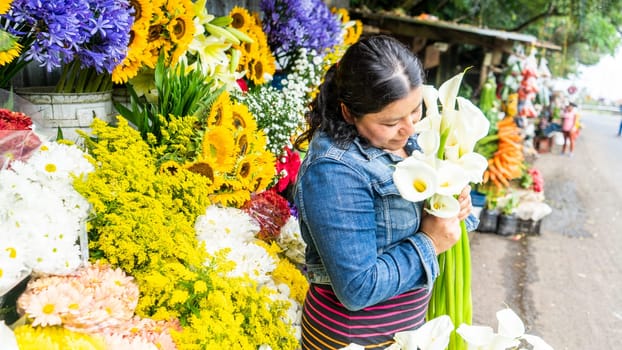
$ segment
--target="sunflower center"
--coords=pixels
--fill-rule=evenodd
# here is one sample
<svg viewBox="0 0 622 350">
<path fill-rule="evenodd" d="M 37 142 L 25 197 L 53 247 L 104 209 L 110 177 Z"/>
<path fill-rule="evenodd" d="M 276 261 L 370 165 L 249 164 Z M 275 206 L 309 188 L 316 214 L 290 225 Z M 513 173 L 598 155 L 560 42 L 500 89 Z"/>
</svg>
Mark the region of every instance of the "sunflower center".
<svg viewBox="0 0 622 350">
<path fill-rule="evenodd" d="M 238 141 L 239 153 L 241 155 L 246 154 L 248 143 L 246 135 L 242 135 Z"/>
<path fill-rule="evenodd" d="M 178 39 L 182 38 L 184 35 L 186 31 L 185 29 L 186 27 L 185 21 L 184 21 L 181 19 L 177 18 L 173 27 L 173 33 L 176 37 Z"/>
<path fill-rule="evenodd" d="M 237 29 L 239 29 L 243 27 L 244 25 L 244 17 L 240 14 L 236 14 L 232 15 L 232 21 L 231 26 Z"/>
<path fill-rule="evenodd" d="M 214 180 L 214 173 L 212 168 L 209 164 L 202 162 L 200 163 L 196 163 L 192 165 L 187 169 L 190 171 L 205 176 L 213 182 Z"/>
<path fill-rule="evenodd" d="M 135 11 L 134 15 L 135 19 L 135 22 L 141 19 L 143 11 L 142 12 L 142 7 L 139 1 L 135 0 L 131 0 L 130 2 L 131 8 L 132 6 Z"/>
<path fill-rule="evenodd" d="M 424 180 L 419 179 L 415 179 L 412 184 L 414 189 L 418 192 L 420 193 L 425 191 L 427 189 L 427 185 Z"/>
<path fill-rule="evenodd" d="M 250 174 L 250 169 L 251 167 L 249 163 L 248 162 L 244 162 L 242 165 L 239 175 L 245 178 Z"/>
</svg>

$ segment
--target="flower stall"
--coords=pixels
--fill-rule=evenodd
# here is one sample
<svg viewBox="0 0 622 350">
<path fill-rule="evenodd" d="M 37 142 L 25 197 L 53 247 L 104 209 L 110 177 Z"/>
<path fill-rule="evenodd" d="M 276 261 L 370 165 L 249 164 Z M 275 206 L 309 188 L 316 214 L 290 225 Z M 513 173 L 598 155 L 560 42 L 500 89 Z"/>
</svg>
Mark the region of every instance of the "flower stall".
<svg viewBox="0 0 622 350">
<path fill-rule="evenodd" d="M 297 220 L 297 211 L 288 198 L 303 155 L 294 150 L 291 142 L 305 127 L 304 115 L 326 71 L 362 33 L 362 23 L 350 20 L 347 10 L 327 7 L 321 0 L 261 0 L 257 11 L 236 6 L 220 17 L 208 12 L 205 0 L 71 0 L 53 1 L 11 0 L 0 5 L 0 82 L 4 88 L 28 61 L 63 71 L 55 91 L 98 92 L 122 89 L 127 99 L 114 102 L 115 118 L 88 108 L 88 126 L 75 129 L 75 138 L 63 139 L 64 125 L 57 123 L 60 133 L 51 136 L 45 110 L 21 100 L 10 91 L 0 90 L 0 195 L 5 199 L 0 206 L 0 348 L 5 349 L 300 349 L 300 314 L 308 285 L 304 272 L 304 246 Z M 469 316 L 455 318 L 458 330 L 447 316 L 438 316 L 416 332 L 396 334 L 393 349 L 445 347 L 459 335 L 469 344 L 537 342 L 539 338 L 525 334 L 522 323 L 510 309 L 499 311 L 499 330 L 470 328 Z M 502 131 L 496 136 L 477 135 L 497 140 L 498 161 L 474 156 L 471 163 L 488 180 L 503 183 L 503 170 L 489 170 L 500 161 L 506 162 L 517 140 L 516 131 L 505 121 L 494 124 Z M 465 109 L 476 108 L 465 99 L 457 98 Z M 469 151 L 477 139 L 469 139 Z"/>
<path fill-rule="evenodd" d="M 225 17 L 208 14 L 205 1 L 132 1 L 116 0 L 43 2 L 15 0 L 0 8 L 1 35 L 11 38 L 7 46 L 0 46 L 0 71 L 14 74 L 31 60 L 64 71 L 58 90 L 89 90 L 76 83 L 100 84 L 90 91 L 108 90 L 114 85 L 127 89 L 128 100 L 115 105 L 119 113 L 115 121 L 96 115 L 74 142 L 42 134 L 44 111 L 34 108 L 23 114 L 11 101 L 16 97 L 7 90 L 2 100 L 0 192 L 6 200 L 0 208 L 0 279 L 2 348 L 169 349 L 219 348 L 266 349 L 299 349 L 299 317 L 308 282 L 302 272 L 305 247 L 298 228 L 295 209 L 286 198 L 301 159 L 291 146 L 292 138 L 303 129 L 304 113 L 325 72 L 362 33 L 361 23 L 350 21 L 344 9 L 330 9 L 320 1 L 262 1 L 260 13 L 235 6 Z"/>
</svg>

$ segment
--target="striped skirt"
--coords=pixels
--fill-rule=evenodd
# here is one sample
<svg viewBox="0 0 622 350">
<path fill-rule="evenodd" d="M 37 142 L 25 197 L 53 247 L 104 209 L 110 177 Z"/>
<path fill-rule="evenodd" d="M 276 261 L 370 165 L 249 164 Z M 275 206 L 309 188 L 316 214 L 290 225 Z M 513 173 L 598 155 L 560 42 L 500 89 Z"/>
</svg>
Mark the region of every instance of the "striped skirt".
<svg viewBox="0 0 622 350">
<path fill-rule="evenodd" d="M 418 329 L 425 321 L 425 317 L 430 295 L 426 289 L 418 289 L 405 293 L 373 306 L 357 311 L 351 311 L 345 308 L 338 300 L 331 287 L 327 285 L 311 284 L 303 307 L 302 324 L 302 350 L 317 350 L 340 349 L 351 343 L 355 343 L 363 346 L 367 349 L 384 349 L 394 342 L 393 337 L 396 332 Z"/>
</svg>

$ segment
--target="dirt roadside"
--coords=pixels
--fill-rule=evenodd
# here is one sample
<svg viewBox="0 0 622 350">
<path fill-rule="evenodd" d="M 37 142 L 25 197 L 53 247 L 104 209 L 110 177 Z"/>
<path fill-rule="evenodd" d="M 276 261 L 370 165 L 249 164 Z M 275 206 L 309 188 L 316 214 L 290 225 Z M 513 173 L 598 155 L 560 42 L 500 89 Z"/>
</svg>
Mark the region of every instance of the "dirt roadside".
<svg viewBox="0 0 622 350">
<path fill-rule="evenodd" d="M 608 128 L 613 121 L 605 120 L 598 116 L 585 115 L 587 127 L 579 139 L 574 157 L 558 155 L 559 147 L 552 153 L 541 154 L 534 164 L 544 174 L 546 202 L 553 208 L 553 213 L 543 220 L 540 236 L 504 237 L 492 234 L 471 233 L 473 274 L 474 324 L 497 327 L 495 312 L 507 305 L 518 313 L 527 326 L 527 333 L 539 335 L 556 349 L 622 349 L 622 226 L 621 201 L 622 195 L 622 166 L 618 165 L 622 148 L 622 140 L 614 140 Z"/>
</svg>

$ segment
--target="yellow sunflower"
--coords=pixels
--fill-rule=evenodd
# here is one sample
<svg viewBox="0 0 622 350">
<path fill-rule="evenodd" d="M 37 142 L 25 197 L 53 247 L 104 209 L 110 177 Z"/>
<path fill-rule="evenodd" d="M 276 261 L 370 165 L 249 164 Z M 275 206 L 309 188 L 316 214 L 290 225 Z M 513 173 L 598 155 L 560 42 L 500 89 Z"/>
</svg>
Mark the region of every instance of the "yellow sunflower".
<svg viewBox="0 0 622 350">
<path fill-rule="evenodd" d="M 237 190 L 229 188 L 224 188 L 210 195 L 209 197 L 212 202 L 216 204 L 220 204 L 224 206 L 231 207 L 239 208 L 250 199 L 250 192 L 247 190 Z"/>
<path fill-rule="evenodd" d="M 251 189 L 254 185 L 253 181 L 254 177 L 253 174 L 255 171 L 255 163 L 257 156 L 253 155 L 241 158 L 236 165 L 235 172 L 235 177 L 240 181 L 242 188 Z"/>
<path fill-rule="evenodd" d="M 258 192 L 266 189 L 270 185 L 272 184 L 277 174 L 276 173 L 275 162 L 276 160 L 274 155 L 271 152 L 263 150 L 265 151 L 258 152 L 254 160 L 254 166 L 252 176 L 253 176 L 252 180 L 250 190 L 254 192 Z"/>
<path fill-rule="evenodd" d="M 130 4 L 134 10 L 134 20 L 133 29 L 137 26 L 146 26 L 150 23 L 153 13 L 153 5 L 151 1 L 145 0 L 129 0 Z"/>
<path fill-rule="evenodd" d="M 210 163 L 215 171 L 226 173 L 232 170 L 236 160 L 235 144 L 230 129 L 224 126 L 219 126 L 217 127 L 211 128 L 204 133 L 202 144 L 202 160 Z"/>
<path fill-rule="evenodd" d="M 218 188 L 222 185 L 223 181 L 222 177 L 217 174 L 212 166 L 209 162 L 200 160 L 194 162 L 188 163 L 184 165 L 184 168 L 191 172 L 201 175 L 209 179 L 212 184 L 211 188 Z"/>
<path fill-rule="evenodd" d="M 229 12 L 229 17 L 231 17 L 233 21 L 230 25 L 234 28 L 239 30 L 243 30 L 247 27 L 254 24 L 255 22 L 253 18 L 250 14 L 246 9 L 241 7 L 236 6 Z"/>
<path fill-rule="evenodd" d="M 246 105 L 240 103 L 236 103 L 232 105 L 232 126 L 236 129 L 240 128 L 252 131 L 257 129 L 257 123 L 254 116 L 251 113 Z"/>
<path fill-rule="evenodd" d="M 170 160 L 165 162 L 160 165 L 159 170 L 160 174 L 176 175 L 182 167 L 178 162 Z"/>
<path fill-rule="evenodd" d="M 362 34 L 363 30 L 363 25 L 361 21 L 357 20 L 355 20 L 353 24 L 346 29 L 346 34 L 344 40 L 344 45 L 351 45 L 357 42 Z"/>
<path fill-rule="evenodd" d="M 5 65 L 11 62 L 21 54 L 22 46 L 17 42 L 17 38 L 10 34 L 4 31 L 0 30 L 0 67 Z"/>
<path fill-rule="evenodd" d="M 253 139 L 251 132 L 250 132 L 246 130 L 242 130 L 236 135 L 235 144 L 236 149 L 238 156 L 243 156 L 247 154 L 250 148 L 249 144 Z"/>
<path fill-rule="evenodd" d="M 193 21 L 192 13 L 183 13 L 178 15 L 171 19 L 167 26 L 167 30 L 170 36 L 171 41 L 176 44 L 185 48 L 187 48 L 188 44 L 192 41 L 195 31 L 195 27 Z"/>
<path fill-rule="evenodd" d="M 5 0 L 1 3 L 0 4 L 0 15 L 3 14 L 4 14 L 10 9 L 11 5 L 11 4 L 13 0 Z"/>
<path fill-rule="evenodd" d="M 232 125 L 232 103 L 229 94 L 223 91 L 213 103 L 210 110 L 206 123 L 209 127 L 216 126 L 228 126 Z"/>
</svg>

